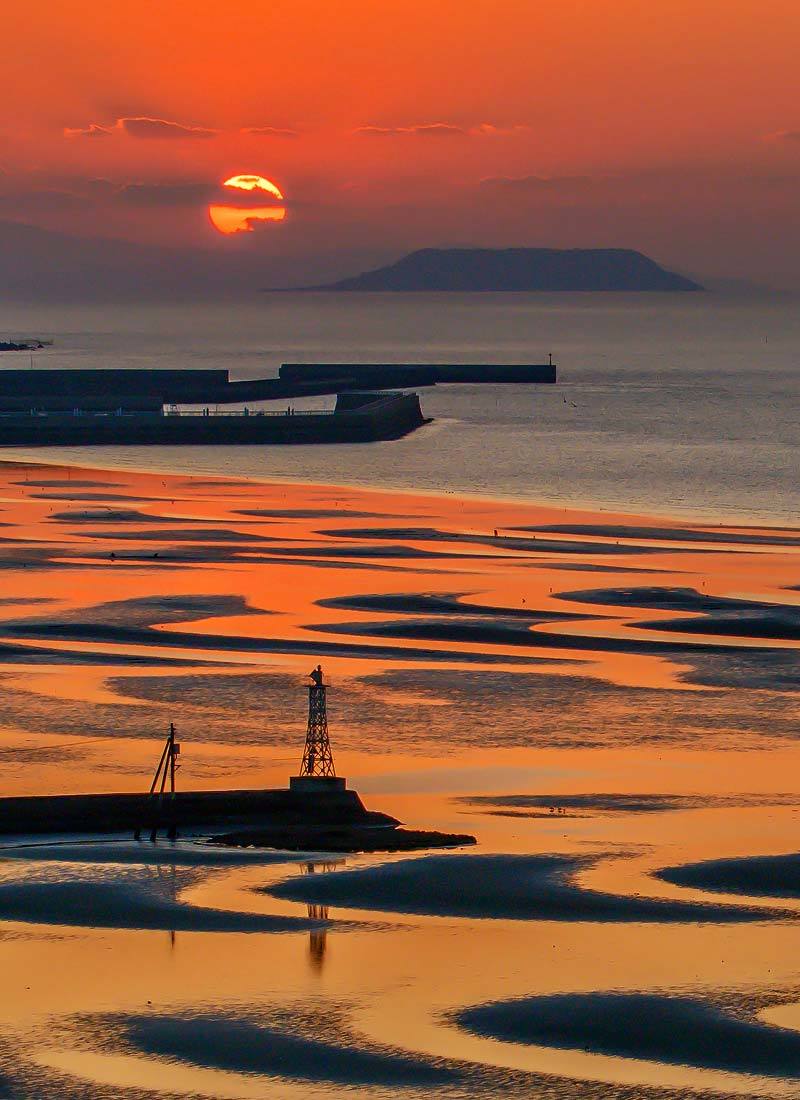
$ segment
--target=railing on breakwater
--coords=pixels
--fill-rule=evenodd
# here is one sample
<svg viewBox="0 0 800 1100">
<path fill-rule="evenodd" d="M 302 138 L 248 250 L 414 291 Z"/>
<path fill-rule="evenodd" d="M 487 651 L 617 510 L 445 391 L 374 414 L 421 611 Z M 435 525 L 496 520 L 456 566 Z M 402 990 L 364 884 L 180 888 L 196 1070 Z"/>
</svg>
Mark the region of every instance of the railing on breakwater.
<svg viewBox="0 0 800 1100">
<path fill-rule="evenodd" d="M 152 412 L 115 414 L 75 411 L 42 415 L 21 414 L 7 415 L 0 420 L 0 446 L 165 445 L 309 444 L 370 442 L 400 438 L 425 423 L 417 394 L 360 394 L 353 404 L 344 403 L 333 411 L 272 412 L 267 411 L 227 414 L 193 412 L 164 415 Z"/>
</svg>

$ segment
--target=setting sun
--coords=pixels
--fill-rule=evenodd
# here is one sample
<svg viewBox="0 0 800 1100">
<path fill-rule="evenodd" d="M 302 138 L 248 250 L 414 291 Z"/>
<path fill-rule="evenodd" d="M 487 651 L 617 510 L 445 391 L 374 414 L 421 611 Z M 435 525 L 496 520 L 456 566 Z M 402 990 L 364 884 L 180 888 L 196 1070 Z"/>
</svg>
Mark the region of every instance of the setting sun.
<svg viewBox="0 0 800 1100">
<path fill-rule="evenodd" d="M 220 233 L 227 235 L 245 232 L 253 232 L 255 222 L 280 222 L 286 219 L 286 211 L 284 207 L 276 206 L 245 208 L 226 205 L 210 205 L 208 211 L 209 217 L 212 224 Z"/>
<path fill-rule="evenodd" d="M 287 211 L 283 203 L 284 195 L 275 183 L 261 175 L 251 174 L 237 174 L 226 179 L 221 186 L 225 188 L 241 192 L 238 203 L 211 203 L 208 208 L 208 216 L 214 228 L 224 235 L 254 232 L 257 223 L 268 222 L 281 222 L 286 219 Z"/>
<path fill-rule="evenodd" d="M 231 177 L 224 181 L 223 186 L 250 192 L 261 190 L 270 194 L 279 200 L 283 200 L 284 196 L 276 184 L 264 177 L 259 175 L 239 174 Z"/>
<path fill-rule="evenodd" d="M 800 1100 L 800 415 L 800 0 L 240 0 L 228 10 L 216 0 L 13 0 L 4 6 L 0 162 L 0 911 L 0 1100 L 467 1100 Z"/>
</svg>

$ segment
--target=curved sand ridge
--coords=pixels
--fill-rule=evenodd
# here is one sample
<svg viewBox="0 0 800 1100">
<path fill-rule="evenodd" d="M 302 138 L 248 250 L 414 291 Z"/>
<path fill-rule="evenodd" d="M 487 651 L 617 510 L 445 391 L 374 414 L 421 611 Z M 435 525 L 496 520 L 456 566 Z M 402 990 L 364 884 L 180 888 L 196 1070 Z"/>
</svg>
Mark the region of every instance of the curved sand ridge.
<svg viewBox="0 0 800 1100">
<path fill-rule="evenodd" d="M 531 551 L 536 553 L 573 554 L 621 555 L 661 553 L 661 547 L 642 546 L 602 542 L 572 541 L 531 537 L 526 538 L 510 535 L 482 535 L 424 527 L 377 528 L 325 529 L 315 533 L 322 536 L 334 536 L 356 540 L 379 539 L 418 542 L 435 542 L 487 546 L 512 551 Z M 672 548 L 671 553 L 682 553 L 681 548 Z M 352 552 L 360 554 L 363 550 L 354 548 Z"/>
<path fill-rule="evenodd" d="M 772 1077 L 800 1078 L 800 1032 L 766 1024 L 744 1011 L 740 1013 L 701 997 L 647 993 L 595 992 L 547 995 L 481 1005 L 458 1012 L 451 1017 L 460 1026 L 485 1038 L 688 1066 Z"/>
<path fill-rule="evenodd" d="M 566 592 L 559 593 L 556 598 L 580 603 L 648 610 L 691 612 L 695 617 L 641 622 L 637 624 L 640 628 L 682 633 L 780 640 L 800 640 L 800 607 L 793 603 L 783 603 L 728 597 L 711 596 L 691 588 L 667 587 L 632 587 Z"/>
<path fill-rule="evenodd" d="M 296 1021 L 288 1018 L 256 1022 L 231 1015 L 198 1013 L 190 1015 L 125 1016 L 109 1020 L 132 1048 L 149 1055 L 227 1071 L 357 1087 L 428 1088 L 463 1082 L 468 1075 L 443 1059 L 432 1059 L 395 1049 L 365 1047 L 326 1020 L 317 1020 L 318 1037 L 296 1033 Z"/>
<path fill-rule="evenodd" d="M 656 877 L 673 884 L 718 893 L 725 893 L 747 896 L 781 898 L 800 898 L 800 852 L 775 856 L 756 856 L 711 860 L 662 869 L 656 873 Z"/>
<path fill-rule="evenodd" d="M 622 1100 L 617 1088 L 596 1082 L 566 1081 L 560 1078 L 429 1054 L 372 1041 L 351 1029 L 340 1005 L 327 1005 L 325 1010 L 301 1004 L 290 1009 L 262 1006 L 233 1011 L 166 1012 L 155 1014 L 116 1014 L 83 1016 L 74 1021 L 85 1047 L 87 1040 L 110 1053 L 141 1055 L 192 1068 L 220 1070 L 263 1082 L 265 1096 L 270 1095 L 268 1079 L 351 1090 L 386 1089 L 392 1095 L 442 1097 L 464 1100 L 487 1096 L 530 1100 L 531 1095 L 549 1100 Z M 638 1093 L 656 1100 L 679 1100 L 677 1094 L 664 1089 Z M 231 1079 L 231 1094 L 236 1095 L 235 1080 Z"/>
<path fill-rule="evenodd" d="M 463 918 L 492 919 L 617 922 L 744 922 L 786 917 L 785 913 L 749 907 L 708 904 L 609 894 L 580 887 L 573 880 L 578 873 L 596 863 L 598 858 L 555 855 L 518 856 L 504 855 L 446 855 L 404 860 L 370 867 L 289 879 L 267 888 L 266 892 L 280 899 L 352 909 Z"/>
<path fill-rule="evenodd" d="M 531 795 L 523 794 L 460 796 L 457 801 L 483 813 L 500 816 L 518 816 L 550 817 L 552 809 L 556 807 L 570 815 L 650 814 L 714 808 L 762 807 L 766 805 L 796 806 L 800 801 L 800 794 L 774 794 L 767 797 L 762 794 L 720 795 L 697 794 L 629 793 L 599 793 L 573 794 L 556 793 Z"/>
<path fill-rule="evenodd" d="M 96 844 L 36 845 L 0 850 L 0 854 L 8 860 L 0 886 L 0 920 L 90 928 L 212 932 L 272 932 L 305 931 L 324 926 L 328 921 L 200 907 L 181 899 L 184 892 L 204 880 L 203 868 L 291 862 L 295 857 L 273 853 L 228 852 L 185 845 L 174 851 L 156 846 L 106 843 Z"/>
<path fill-rule="evenodd" d="M 788 547 L 800 546 L 800 537 L 790 529 L 777 529 L 765 534 L 763 528 L 754 531 L 736 530 L 721 527 L 709 529 L 650 525 L 616 524 L 551 524 L 547 525 L 515 527 L 517 531 L 601 537 L 611 539 L 623 539 L 732 545 Z"/>
<path fill-rule="evenodd" d="M 271 611 L 250 607 L 239 595 L 189 596 L 154 595 L 149 597 L 115 601 L 85 609 L 2 621 L 0 628 L 7 636 L 20 639 L 102 643 L 184 649 L 229 651 L 236 653 L 288 653 L 363 657 L 416 659 L 432 661 L 459 661 L 487 663 L 505 663 L 507 659 L 501 655 L 465 653 L 392 646 L 370 646 L 358 643 L 287 639 L 177 630 L 167 632 L 157 629 L 162 624 L 180 624 L 217 617 L 252 615 L 270 616 Z M 18 651 L 9 646 L 9 656 Z"/>
</svg>

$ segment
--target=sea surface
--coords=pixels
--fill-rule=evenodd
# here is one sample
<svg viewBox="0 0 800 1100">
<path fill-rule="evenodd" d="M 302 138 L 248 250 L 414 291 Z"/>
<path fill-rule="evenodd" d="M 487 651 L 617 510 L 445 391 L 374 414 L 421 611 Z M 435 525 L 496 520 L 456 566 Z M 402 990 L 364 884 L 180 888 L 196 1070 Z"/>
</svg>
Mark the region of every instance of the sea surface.
<svg viewBox="0 0 800 1100">
<path fill-rule="evenodd" d="M 233 379 L 273 375 L 284 361 L 409 362 L 542 362 L 552 353 L 560 371 L 557 386 L 445 386 L 422 391 L 423 409 L 435 422 L 404 440 L 356 446 L 62 449 L 47 454 L 53 461 L 407 490 L 482 495 L 501 499 L 552 502 L 679 516 L 789 524 L 797 517 L 800 456 L 800 312 L 796 301 L 705 293 L 693 295 L 402 295 L 264 294 L 240 305 L 93 307 L 0 305 L 0 334 L 45 336 L 55 343 L 33 357 L 33 367 L 100 367 L 227 368 Z M 293 402 L 297 408 L 330 407 L 330 397 Z M 6 354 L 0 365 L 27 365 L 28 357 Z M 42 453 L 13 452 L 39 460 Z"/>
</svg>

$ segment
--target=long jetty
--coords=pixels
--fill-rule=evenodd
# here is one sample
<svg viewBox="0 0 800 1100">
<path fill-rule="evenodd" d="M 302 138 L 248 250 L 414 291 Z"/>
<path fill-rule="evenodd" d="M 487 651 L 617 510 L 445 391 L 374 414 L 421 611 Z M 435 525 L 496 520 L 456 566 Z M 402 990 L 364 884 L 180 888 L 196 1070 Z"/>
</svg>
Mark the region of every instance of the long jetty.
<svg viewBox="0 0 800 1100">
<path fill-rule="evenodd" d="M 328 363 L 315 364 L 285 363 L 279 369 L 279 379 L 286 384 L 320 384 L 326 381 L 338 383 L 344 380 L 351 386 L 389 387 L 428 386 L 445 383 L 488 384 L 551 384 L 557 381 L 557 366 L 552 362 L 544 364 L 407 364 L 377 363 L 372 364 Z"/>
<path fill-rule="evenodd" d="M 0 370 L 0 446 L 284 444 L 353 443 L 398 439 L 425 424 L 418 394 L 398 391 L 441 384 L 544 384 L 556 382 L 556 365 L 552 364 L 282 364 L 278 377 L 231 381 L 228 370 L 106 369 L 72 369 Z M 336 393 L 336 404 L 333 411 L 296 411 L 290 406 L 293 398 Z M 247 407 L 251 403 L 289 399 L 289 407 L 279 412 Z M 245 404 L 242 412 L 219 412 L 218 405 Z"/>
<path fill-rule="evenodd" d="M 161 796 L 136 793 L 29 796 L 0 798 L 0 835 L 42 835 L 131 832 L 150 828 L 260 825 L 289 828 L 313 825 L 389 825 L 398 823 L 393 817 L 365 808 L 357 792 L 347 789 L 306 793 L 288 789 L 189 791 Z"/>
<path fill-rule="evenodd" d="M 0 412 L 28 411 L 32 408 L 54 410 L 110 411 L 121 407 L 127 411 L 157 411 L 166 405 L 216 405 L 254 401 L 279 400 L 358 389 L 404 388 L 410 386 L 429 386 L 441 383 L 493 384 L 544 384 L 556 382 L 556 364 L 423 364 L 285 363 L 279 369 L 278 378 L 231 380 L 228 370 L 209 369 L 187 370 L 137 368 L 0 370 Z"/>
<path fill-rule="evenodd" d="M 0 369 L 0 412 L 58 411 L 107 412 L 121 408 L 127 412 L 160 412 L 164 405 L 220 405 L 254 401 L 279 400 L 334 393 L 346 388 L 350 379 L 288 380 L 280 377 L 231 381 L 228 370 L 206 369 L 193 370 L 153 369 L 38 369 L 34 370 Z"/>
<path fill-rule="evenodd" d="M 130 411 L 121 406 L 112 412 L 102 413 L 76 409 L 71 412 L 37 410 L 26 413 L 0 413 L 0 445 L 19 446 L 138 445 L 200 445 L 362 443 L 401 438 L 425 423 L 417 393 L 340 395 L 333 412 L 270 412 L 251 410 L 241 413 Z"/>
</svg>

